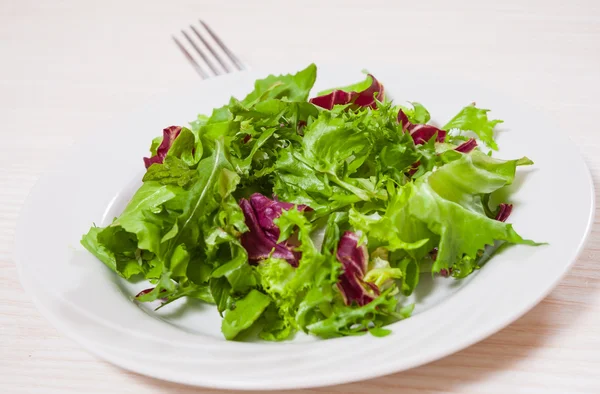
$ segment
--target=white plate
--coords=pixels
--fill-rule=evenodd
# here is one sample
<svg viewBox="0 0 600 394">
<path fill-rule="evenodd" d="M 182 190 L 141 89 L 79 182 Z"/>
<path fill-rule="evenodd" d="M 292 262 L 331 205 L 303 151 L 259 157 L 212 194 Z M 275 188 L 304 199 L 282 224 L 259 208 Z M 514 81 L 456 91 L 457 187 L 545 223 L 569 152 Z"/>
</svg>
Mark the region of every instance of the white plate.
<svg viewBox="0 0 600 394">
<path fill-rule="evenodd" d="M 439 124 L 449 119 L 463 106 L 475 100 L 480 107 L 491 108 L 493 117 L 506 120 L 497 139 L 501 148 L 498 158 L 516 158 L 526 155 L 537 163 L 530 169 L 520 170 L 510 200 L 516 205 L 510 220 L 524 237 L 550 243 L 544 247 L 513 246 L 497 256 L 481 270 L 464 281 L 436 279 L 435 287 L 426 275 L 414 297 L 418 303 L 413 318 L 391 325 L 392 335 L 382 338 L 367 336 L 322 340 L 300 335 L 293 341 L 278 343 L 225 342 L 220 333 L 218 315 L 214 307 L 195 302 L 163 309 L 159 315 L 131 301 L 131 296 L 148 285 L 142 283 L 130 284 L 121 280 L 79 245 L 79 240 L 92 224 L 105 225 L 123 209 L 143 175 L 143 161 L 151 139 L 171 124 L 182 124 L 226 102 L 230 95 L 243 96 L 263 72 L 238 73 L 196 84 L 157 99 L 154 103 L 94 133 L 87 141 L 74 145 L 71 155 L 39 181 L 26 201 L 17 229 L 16 254 L 21 280 L 43 314 L 59 328 L 95 354 L 126 369 L 157 378 L 194 385 L 236 389 L 276 389 L 321 386 L 366 379 L 411 368 L 451 354 L 482 339 L 514 321 L 541 300 L 548 293 L 575 260 L 591 227 L 593 207 L 593 185 L 586 165 L 568 138 L 541 115 L 518 105 L 512 100 L 469 83 L 429 76 L 420 76 L 385 67 L 369 68 L 397 99 L 423 102 Z M 352 83 L 361 78 L 360 69 L 320 68 L 315 90 Z"/>
</svg>

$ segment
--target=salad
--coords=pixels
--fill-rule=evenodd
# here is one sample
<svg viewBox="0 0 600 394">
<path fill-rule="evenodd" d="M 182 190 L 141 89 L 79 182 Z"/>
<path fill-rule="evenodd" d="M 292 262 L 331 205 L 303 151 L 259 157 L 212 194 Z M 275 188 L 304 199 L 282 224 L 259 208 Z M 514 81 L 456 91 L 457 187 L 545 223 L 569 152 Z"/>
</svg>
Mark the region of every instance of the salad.
<svg viewBox="0 0 600 394">
<path fill-rule="evenodd" d="M 507 221 L 513 206 L 506 202 L 491 207 L 491 193 L 512 183 L 518 166 L 534 164 L 527 158 L 503 161 L 483 152 L 483 147 L 495 152 L 494 127 L 502 121 L 489 119 L 487 110 L 468 104 L 442 127 L 429 124 L 430 113 L 417 101 L 398 104 L 386 99 L 384 85 L 371 75 L 354 85 L 323 91 L 309 98 L 318 70 L 313 63 L 297 74 L 270 76 L 255 82 L 254 90 L 242 99 L 231 98 L 228 104 L 214 110 L 210 116 L 201 115 L 188 126 L 169 126 L 152 142 L 149 157 L 142 159 L 146 169 L 142 184 L 120 216 L 105 228 L 93 227 L 82 237 L 82 245 L 121 277 L 132 280 L 147 279 L 154 285 L 136 295 L 136 302 L 158 302 L 161 308 L 185 296 L 214 304 L 222 317 L 222 334 L 229 340 L 247 337 L 250 332 L 265 340 L 282 341 L 300 331 L 324 338 L 370 333 L 378 337 L 391 333 L 385 326 L 410 316 L 414 306 L 405 302 L 424 274 L 462 279 L 481 267 L 504 244 L 537 244 L 521 237 Z"/>
</svg>

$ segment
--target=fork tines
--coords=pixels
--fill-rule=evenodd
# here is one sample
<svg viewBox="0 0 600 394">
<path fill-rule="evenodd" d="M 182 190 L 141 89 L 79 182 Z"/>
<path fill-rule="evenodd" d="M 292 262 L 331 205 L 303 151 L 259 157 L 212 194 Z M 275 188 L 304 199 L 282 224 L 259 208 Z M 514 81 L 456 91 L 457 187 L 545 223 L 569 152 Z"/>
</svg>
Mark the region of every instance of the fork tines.
<svg viewBox="0 0 600 394">
<path fill-rule="evenodd" d="M 243 70 L 244 66 L 241 62 L 208 25 L 200 20 L 200 23 L 203 27 L 206 33 L 202 33 L 201 30 L 192 25 L 190 27 L 192 34 L 190 34 L 184 30 L 181 31 L 187 42 L 200 57 L 199 63 L 186 48 L 179 39 L 173 36 L 173 40 L 200 76 L 204 79 L 220 75 L 224 73 L 230 73 L 233 71 L 231 65 L 238 70 Z M 200 63 L 206 66 L 210 71 L 209 73 Z M 229 61 L 224 60 L 225 56 Z"/>
</svg>

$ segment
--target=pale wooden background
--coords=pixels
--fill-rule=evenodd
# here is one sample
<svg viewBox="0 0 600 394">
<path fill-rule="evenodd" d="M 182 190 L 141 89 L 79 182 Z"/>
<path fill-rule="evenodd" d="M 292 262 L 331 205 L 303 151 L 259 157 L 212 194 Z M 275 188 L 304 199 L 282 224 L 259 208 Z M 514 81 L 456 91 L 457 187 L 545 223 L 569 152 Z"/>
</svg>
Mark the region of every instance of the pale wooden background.
<svg viewBox="0 0 600 394">
<path fill-rule="evenodd" d="M 155 93 L 167 92 L 170 86 L 198 78 L 168 37 L 200 17 L 209 22 L 247 63 L 258 66 L 299 60 L 305 62 L 379 61 L 462 75 L 519 97 L 547 114 L 578 144 L 597 181 L 600 170 L 598 112 L 600 85 L 600 2 L 592 0 L 560 1 L 373 1 L 307 1 L 297 2 L 239 1 L 231 2 L 173 1 L 18 1 L 0 0 L 0 393 L 172 393 L 177 394 L 217 392 L 170 384 L 128 373 L 95 358 L 56 330 L 40 316 L 18 283 L 12 253 L 15 224 L 25 196 L 43 170 L 68 149 L 73 140 L 99 122 L 130 110 Z M 571 272 L 543 302 L 512 325 L 480 343 L 454 355 L 414 370 L 361 383 L 304 391 L 308 393 L 600 393 L 600 225 L 596 219 L 589 244 Z M 557 187 L 568 187 L 568 179 L 562 179 Z M 51 231 L 52 223 L 40 223 Z"/>
</svg>

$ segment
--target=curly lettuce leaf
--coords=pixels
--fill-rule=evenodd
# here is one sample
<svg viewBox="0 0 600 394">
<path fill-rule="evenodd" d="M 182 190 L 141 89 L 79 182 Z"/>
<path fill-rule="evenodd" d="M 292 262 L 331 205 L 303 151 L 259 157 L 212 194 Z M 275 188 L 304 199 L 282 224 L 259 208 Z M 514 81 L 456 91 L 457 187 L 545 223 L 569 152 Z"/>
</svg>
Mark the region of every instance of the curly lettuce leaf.
<svg viewBox="0 0 600 394">
<path fill-rule="evenodd" d="M 476 134 L 480 140 L 493 150 L 498 150 L 498 146 L 494 139 L 494 127 L 499 124 L 504 122 L 501 120 L 492 120 L 488 119 L 488 109 L 481 109 L 472 105 L 465 107 L 442 128 L 448 131 L 456 129 L 463 131 L 470 131 Z"/>
<path fill-rule="evenodd" d="M 433 272 L 438 272 L 442 269 L 449 269 L 465 255 L 473 258 L 487 245 L 492 245 L 495 241 L 500 240 L 515 244 L 536 245 L 533 241 L 524 239 L 516 233 L 511 225 L 491 219 L 482 214 L 471 211 L 454 202 L 440 196 L 425 179 L 414 184 L 408 184 L 404 187 L 414 188 L 414 192 L 408 203 L 410 215 L 426 223 L 429 230 L 440 237 L 438 253 L 432 269 Z"/>
<path fill-rule="evenodd" d="M 434 247 L 438 237 L 428 229 L 426 224 L 410 215 L 408 208 L 408 203 L 413 191 L 410 187 L 402 187 L 392 192 L 384 212 L 377 211 L 370 214 L 365 214 L 352 207 L 349 212 L 349 221 L 354 228 L 361 231 L 368 236 L 371 247 L 375 248 L 381 246 L 390 251 L 402 251 L 416 259 L 422 258 Z"/>
<path fill-rule="evenodd" d="M 467 154 L 454 151 L 448 151 L 442 154 L 441 159 L 445 164 L 415 181 L 397 189 L 391 196 L 384 214 L 377 212 L 366 215 L 355 209 L 350 209 L 350 224 L 368 234 L 370 240 L 392 251 L 401 250 L 414 259 L 419 260 L 426 256 L 435 246 L 440 246 L 433 268 L 434 273 L 443 269 L 448 269 L 461 260 L 464 254 L 474 259 L 479 251 L 499 240 L 511 243 L 535 245 L 534 242 L 522 239 L 513 229 L 511 225 L 488 218 L 482 204 L 481 196 L 511 183 L 514 179 L 516 166 L 528 160 L 516 160 L 506 161 L 495 159 L 477 151 Z M 414 286 L 408 285 L 404 290 L 408 294 Z"/>
<path fill-rule="evenodd" d="M 390 252 L 386 249 L 381 247 L 373 250 L 370 254 L 370 261 L 368 270 L 364 278 L 365 282 L 373 283 L 380 291 L 386 290 L 396 284 L 396 280 L 403 278 L 404 274 L 400 268 L 394 267 L 390 264 Z"/>
<path fill-rule="evenodd" d="M 420 151 L 417 151 L 411 141 L 409 142 L 385 145 L 381 151 L 380 150 L 377 166 L 381 174 L 389 175 L 391 179 L 395 180 L 398 184 L 404 182 L 405 173 L 409 171 L 415 163 L 419 162 L 423 155 Z"/>
<path fill-rule="evenodd" d="M 367 272 L 363 281 L 367 282 L 372 283 L 379 288 L 382 288 L 392 280 L 395 279 L 401 279 L 403 276 L 402 270 L 398 268 L 394 268 L 390 267 L 388 262 L 388 267 L 382 267 L 374 268 Z"/>
<path fill-rule="evenodd" d="M 488 194 L 512 183 L 516 173 L 517 166 L 531 163 L 528 158 L 513 160 L 502 160 L 493 158 L 478 151 L 473 151 L 469 154 L 465 154 L 455 151 L 447 151 L 441 154 L 441 159 L 447 163 L 428 176 L 428 184 L 441 196 L 446 199 L 454 202 L 470 210 L 481 214 L 485 214 L 481 198 L 481 194 Z"/>
<path fill-rule="evenodd" d="M 164 205 L 175 199 L 177 195 L 184 191 L 181 187 L 170 185 L 163 185 L 157 182 L 146 182 L 134 195 L 121 215 L 105 228 L 93 227 L 82 239 L 82 245 L 112 269 L 120 275 L 129 278 L 139 273 L 144 274 L 152 272 L 151 277 L 156 277 L 156 271 L 152 267 L 158 267 L 160 272 L 164 263 L 160 258 L 164 253 L 166 249 L 161 240 L 166 233 L 165 229 L 171 226 L 176 219 L 174 214 L 164 209 Z"/>
<path fill-rule="evenodd" d="M 388 107 L 383 106 L 375 112 L 370 110 L 346 111 L 342 109 L 330 112 L 324 111 L 310 124 L 304 130 L 304 137 L 299 147 L 291 146 L 281 151 L 275 167 L 276 171 L 274 192 L 280 195 L 285 194 L 289 201 L 307 204 L 317 211 L 317 215 L 335 210 L 359 201 L 369 201 L 375 199 L 385 199 L 386 195 L 378 186 L 379 171 L 383 171 L 378 163 L 379 150 L 388 145 L 403 144 L 407 146 L 387 155 L 389 166 L 393 165 L 392 161 L 399 160 L 412 161 L 416 157 L 413 153 L 415 149 L 411 140 L 402 133 Z M 409 156 L 408 160 L 398 156 Z"/>
<path fill-rule="evenodd" d="M 146 180 L 134 195 L 122 214 L 112 223 L 104 229 L 92 228 L 88 234 L 83 237 L 82 244 L 112 269 L 124 277 L 129 278 L 137 274 L 142 274 L 147 278 L 169 282 L 174 281 L 182 285 L 191 280 L 196 286 L 205 285 L 204 281 L 208 279 L 205 271 L 211 268 L 200 268 L 208 264 L 201 258 L 210 255 L 210 241 L 205 240 L 203 234 L 207 234 L 207 230 L 201 227 L 212 217 L 213 212 L 217 211 L 230 218 L 238 217 L 234 221 L 240 229 L 246 228 L 244 224 L 239 225 L 239 212 L 232 211 L 231 204 L 226 204 L 240 179 L 233 171 L 223 152 L 222 143 L 217 141 L 215 150 L 212 155 L 200 161 L 195 169 L 189 168 L 185 171 L 178 172 L 168 168 L 175 161 L 183 171 L 185 165 L 183 161 L 173 156 L 163 164 L 153 164 L 149 173 L 155 175 L 160 168 L 167 176 L 157 176 L 155 180 Z M 185 179 L 186 188 L 178 185 Z M 190 177 L 190 171 L 195 171 L 195 175 Z M 241 258 L 246 264 L 245 253 Z M 209 249 L 202 249 L 203 244 Z"/>
<path fill-rule="evenodd" d="M 282 212 L 281 216 L 275 220 L 281 232 L 280 241 L 284 241 L 296 233 L 299 245 L 297 249 L 302 253 L 302 257 L 297 268 L 293 268 L 284 260 L 273 258 L 265 260 L 259 263 L 255 270 L 259 273 L 261 287 L 273 300 L 277 313 L 278 319 L 272 316 L 269 320 L 270 324 L 262 330 L 261 336 L 265 339 L 281 340 L 285 332 L 289 335 L 298 329 L 304 329 L 315 315 L 322 316 L 319 307 L 326 308 L 333 299 L 332 286 L 336 283 L 340 270 L 340 265 L 331 255 L 321 253 L 312 239 L 314 228 L 302 212 L 294 208 Z"/>
<path fill-rule="evenodd" d="M 385 325 L 409 316 L 410 314 L 409 309 L 405 309 L 401 311 L 397 311 L 397 301 L 391 289 L 386 291 L 369 303 L 363 306 L 358 307 L 344 306 L 334 308 L 331 314 L 328 318 L 318 321 L 307 326 L 308 332 L 314 335 L 324 338 L 329 338 L 350 335 L 361 335 L 373 328 L 379 328 Z M 376 330 L 375 333 L 381 332 Z"/>
<path fill-rule="evenodd" d="M 230 147 L 231 159 L 237 172 L 247 177 L 247 182 L 251 183 L 257 179 L 270 174 L 274 171 L 274 165 L 279 150 L 293 142 L 300 143 L 301 139 L 301 128 L 313 117 L 318 116 L 318 110 L 311 104 L 304 102 L 290 102 L 278 99 L 269 99 L 248 107 L 242 105 L 230 106 L 230 110 L 239 125 Z"/>
<path fill-rule="evenodd" d="M 410 122 L 414 124 L 426 124 L 431 118 L 429 111 L 419 102 L 409 102 L 408 105 L 400 105 L 400 109 L 407 117 Z"/>
<path fill-rule="evenodd" d="M 317 217 L 332 211 L 343 206 L 361 199 L 340 186 L 330 181 L 328 174 L 322 173 L 309 166 L 296 149 L 289 147 L 279 152 L 279 157 L 275 165 L 273 192 L 282 200 L 295 203 L 308 205 L 316 211 Z"/>
<path fill-rule="evenodd" d="M 135 239 L 130 236 L 122 239 L 125 243 L 124 248 L 113 249 L 99 241 L 97 236 L 105 229 L 97 227 L 93 227 L 82 237 L 81 244 L 97 258 L 104 263 L 107 267 L 123 277 L 127 279 L 139 274 L 146 274 L 151 268 L 148 261 L 143 260 L 136 255 Z M 130 248 L 127 244 L 131 244 Z"/>
</svg>

